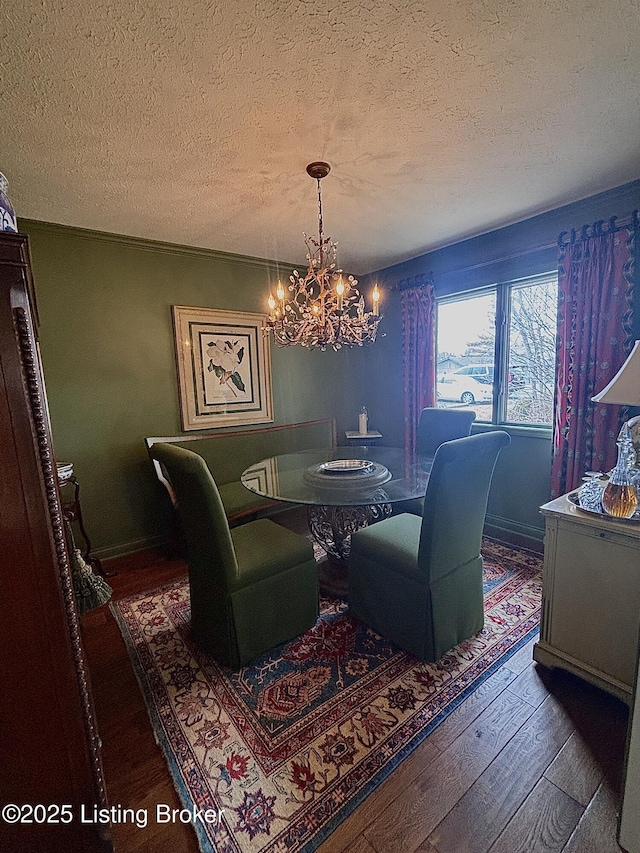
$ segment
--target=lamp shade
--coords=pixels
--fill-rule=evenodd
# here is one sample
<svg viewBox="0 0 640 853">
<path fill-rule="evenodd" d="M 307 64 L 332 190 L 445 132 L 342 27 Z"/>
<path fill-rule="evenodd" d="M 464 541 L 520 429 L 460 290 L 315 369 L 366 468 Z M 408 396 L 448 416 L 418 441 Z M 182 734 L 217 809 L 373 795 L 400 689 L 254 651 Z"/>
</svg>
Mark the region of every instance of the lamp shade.
<svg viewBox="0 0 640 853">
<path fill-rule="evenodd" d="M 640 340 L 635 342 L 633 349 L 619 371 L 604 389 L 591 398 L 593 402 L 636 406 L 640 406 Z"/>
</svg>

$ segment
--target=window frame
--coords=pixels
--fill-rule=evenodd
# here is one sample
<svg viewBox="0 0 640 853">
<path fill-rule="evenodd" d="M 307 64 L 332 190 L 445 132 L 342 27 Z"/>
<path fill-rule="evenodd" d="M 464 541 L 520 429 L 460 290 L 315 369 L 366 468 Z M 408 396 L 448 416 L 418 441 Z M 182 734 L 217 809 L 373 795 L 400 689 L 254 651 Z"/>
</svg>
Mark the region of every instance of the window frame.
<svg viewBox="0 0 640 853">
<path fill-rule="evenodd" d="M 483 420 L 476 421 L 478 427 L 491 427 L 500 426 L 519 433 L 550 435 L 553 423 L 525 423 L 507 420 L 508 375 L 510 347 L 511 317 L 511 294 L 513 290 L 538 284 L 553 278 L 557 279 L 557 270 L 550 270 L 545 272 L 448 294 L 436 298 L 436 309 L 442 304 L 448 304 L 494 293 L 495 298 L 494 360 L 493 362 L 494 374 L 492 397 L 491 421 Z M 438 354 L 438 323 L 436 319 L 436 358 Z M 439 317 L 438 309 L 435 316 Z"/>
</svg>

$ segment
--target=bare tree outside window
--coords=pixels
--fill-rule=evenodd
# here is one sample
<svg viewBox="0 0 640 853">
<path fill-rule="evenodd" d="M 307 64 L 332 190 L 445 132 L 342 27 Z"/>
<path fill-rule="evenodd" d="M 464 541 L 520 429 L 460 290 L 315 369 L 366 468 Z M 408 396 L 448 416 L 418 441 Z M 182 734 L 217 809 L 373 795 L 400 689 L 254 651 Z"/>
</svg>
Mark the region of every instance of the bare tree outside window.
<svg viewBox="0 0 640 853">
<path fill-rule="evenodd" d="M 556 326 L 557 304 L 557 276 L 535 283 L 511 288 L 511 315 L 509 345 L 507 420 L 511 422 L 534 424 L 552 424 L 555 371 Z"/>
</svg>

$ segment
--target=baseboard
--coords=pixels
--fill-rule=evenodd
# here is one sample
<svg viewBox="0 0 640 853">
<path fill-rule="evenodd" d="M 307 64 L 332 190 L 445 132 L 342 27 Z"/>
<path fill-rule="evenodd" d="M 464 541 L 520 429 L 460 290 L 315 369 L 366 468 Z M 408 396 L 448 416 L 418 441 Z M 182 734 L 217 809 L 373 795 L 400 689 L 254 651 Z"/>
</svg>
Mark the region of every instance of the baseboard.
<svg viewBox="0 0 640 853">
<path fill-rule="evenodd" d="M 166 547 L 172 541 L 169 532 L 151 537 L 142 538 L 111 546 L 92 550 L 90 555 L 102 561 L 130 555 L 141 551 L 158 549 Z M 264 512 L 257 513 L 254 517 L 265 518 L 281 515 L 294 512 L 305 508 L 282 503 Z M 233 527 L 251 520 L 253 516 L 247 516 L 230 525 Z"/>
<path fill-rule="evenodd" d="M 103 561 L 125 556 L 142 551 L 153 550 L 164 547 L 168 543 L 169 539 L 168 535 L 164 534 L 151 537 L 143 538 L 120 544 L 104 548 L 92 550 L 91 556 Z"/>
<path fill-rule="evenodd" d="M 518 524 L 503 518 L 487 515 L 484 530 L 487 535 L 500 541 L 518 548 L 523 548 L 538 553 L 543 553 L 544 530 L 531 526 Z"/>
<path fill-rule="evenodd" d="M 544 531 L 533 527 L 515 524 L 506 519 L 487 515 L 485 526 L 485 534 L 505 543 L 537 552 L 542 554 Z M 143 551 L 165 548 L 170 541 L 168 534 L 161 534 L 153 537 L 142 538 L 128 542 L 100 549 L 96 549 L 91 552 L 92 556 L 102 561 L 123 557 Z M 291 508 L 285 507 L 283 513 L 287 510 L 291 513 Z"/>
</svg>

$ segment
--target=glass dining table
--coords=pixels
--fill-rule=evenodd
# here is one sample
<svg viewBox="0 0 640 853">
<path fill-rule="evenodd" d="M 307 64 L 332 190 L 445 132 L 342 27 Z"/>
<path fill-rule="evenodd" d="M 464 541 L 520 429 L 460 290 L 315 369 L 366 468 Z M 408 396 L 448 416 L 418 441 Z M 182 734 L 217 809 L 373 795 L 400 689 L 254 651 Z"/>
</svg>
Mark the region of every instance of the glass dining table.
<svg viewBox="0 0 640 853">
<path fill-rule="evenodd" d="M 249 490 L 261 496 L 286 503 L 305 506 L 310 530 L 314 538 L 327 554 L 327 559 L 321 563 L 321 589 L 328 594 L 345 595 L 348 587 L 348 562 L 351 534 L 361 528 L 391 515 L 394 504 L 424 497 L 433 458 L 410 453 L 401 448 L 374 446 L 358 446 L 294 452 L 264 459 L 248 467 L 241 476 L 241 482 Z"/>
</svg>

